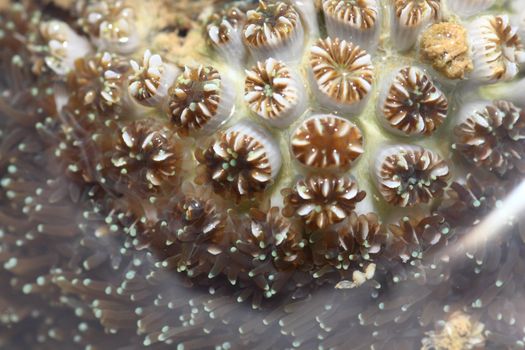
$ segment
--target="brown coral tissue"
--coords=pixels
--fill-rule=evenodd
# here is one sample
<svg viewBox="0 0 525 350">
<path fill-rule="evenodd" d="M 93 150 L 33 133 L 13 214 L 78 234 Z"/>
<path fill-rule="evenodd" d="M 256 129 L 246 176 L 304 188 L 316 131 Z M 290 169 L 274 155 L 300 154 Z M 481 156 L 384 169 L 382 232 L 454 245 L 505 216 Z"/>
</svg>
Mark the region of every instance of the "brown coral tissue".
<svg viewBox="0 0 525 350">
<path fill-rule="evenodd" d="M 406 350 L 512 350 L 525 348 L 525 61 L 523 0 L 69 0 L 0 0 L 0 350 L 122 350 L 345 349 Z"/>
<path fill-rule="evenodd" d="M 357 203 L 364 199 L 366 195 L 365 191 L 360 191 L 355 181 L 350 178 L 329 175 L 331 176 L 314 176 L 299 180 L 296 184 L 293 189 L 284 189 L 282 193 L 284 197 L 285 206 L 283 211 L 284 215 L 291 217 L 295 215 L 303 219 L 305 223 L 314 227 L 322 229 L 328 226 L 342 221 L 350 214 L 351 214 Z"/>
<path fill-rule="evenodd" d="M 376 161 L 375 172 L 376 182 L 379 190 L 385 201 L 393 205 L 403 207 L 409 207 L 421 204 L 429 203 L 432 199 L 442 196 L 444 189 L 447 185 L 447 181 L 449 176 L 449 167 L 443 158 L 438 154 L 422 147 L 398 145 L 383 149 Z"/>
<path fill-rule="evenodd" d="M 525 173 L 525 164 L 522 156 L 525 145 L 524 141 L 525 129 L 525 113 L 522 109 L 507 101 L 496 101 L 486 106 L 476 109 L 465 121 L 457 126 L 455 130 L 457 140 L 456 149 L 476 165 L 503 176 L 515 171 Z"/>
</svg>

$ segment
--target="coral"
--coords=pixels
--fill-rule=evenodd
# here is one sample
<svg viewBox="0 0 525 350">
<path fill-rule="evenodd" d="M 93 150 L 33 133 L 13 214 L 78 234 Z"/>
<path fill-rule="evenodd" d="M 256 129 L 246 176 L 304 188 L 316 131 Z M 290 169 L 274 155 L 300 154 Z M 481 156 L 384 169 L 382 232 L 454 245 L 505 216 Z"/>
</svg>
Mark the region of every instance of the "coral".
<svg viewBox="0 0 525 350">
<path fill-rule="evenodd" d="M 41 35 L 39 25 L 42 19 L 42 14 L 34 5 L 17 3 L 13 5 L 9 11 L 2 12 L 0 15 L 0 33 L 3 33 L 0 37 L 0 43 L 6 52 L 11 52 L 15 56 L 11 58 L 21 66 L 23 60 L 31 66 L 31 70 L 34 74 L 39 75 L 46 73 L 46 65 L 43 58 L 48 51 L 44 45 L 44 40 Z M 40 47 L 44 47 L 44 52 L 37 52 Z"/>
<path fill-rule="evenodd" d="M 69 108 L 73 109 L 81 107 L 86 107 L 93 111 L 103 113 L 118 112 L 122 109 L 124 94 L 123 84 L 129 72 L 130 68 L 129 64 L 123 60 L 123 58 L 108 52 L 100 52 L 92 56 L 85 57 L 75 61 L 75 67 L 67 77 L 67 90 L 72 93 L 68 101 Z"/>
<path fill-rule="evenodd" d="M 480 12 L 489 8 L 495 4 L 496 0 L 468 0 L 460 2 L 452 2 L 448 4 L 451 10 L 463 16 L 470 16 Z"/>
<path fill-rule="evenodd" d="M 93 40 L 100 49 L 113 51 L 121 53 L 127 53 L 131 52 L 137 47 L 139 43 L 135 26 L 135 12 L 127 0 L 106 0 L 104 1 L 92 0 L 79 1 L 76 5 L 80 14 L 79 20 L 79 24 L 87 34 L 91 36 Z"/>
<path fill-rule="evenodd" d="M 327 38 L 318 40 L 316 44 L 312 47 L 310 57 L 310 68 L 312 72 L 314 80 L 314 85 L 320 95 L 320 99 L 337 109 L 355 113 L 362 109 L 363 105 L 371 90 L 374 79 L 373 67 L 370 55 L 364 50 L 352 43 L 338 38 Z"/>
<path fill-rule="evenodd" d="M 279 56 L 286 54 L 285 50 L 280 49 L 289 46 L 292 51 L 296 51 L 302 43 L 303 29 L 301 22 L 301 18 L 295 8 L 286 2 L 276 1 L 269 2 L 261 1 L 257 9 L 248 11 L 246 17 L 246 22 L 243 29 L 243 41 L 252 54 L 259 59 L 264 58 L 266 51 L 275 54 L 277 58 L 284 58 Z"/>
<path fill-rule="evenodd" d="M 470 40 L 473 53 L 473 57 L 474 69 L 472 73 L 472 77 L 477 80 L 484 82 L 495 82 L 509 80 L 515 77 L 519 71 L 519 67 L 525 60 L 525 50 L 520 38 L 516 32 L 516 28 L 511 24 L 508 16 L 505 15 L 501 16 L 484 16 L 474 20 L 471 24 Z"/>
<path fill-rule="evenodd" d="M 439 20 L 442 15 L 442 0 L 396 0 L 392 2 L 392 16 L 391 27 L 392 43 L 394 48 L 400 51 L 404 51 L 408 50 L 416 43 L 418 36 L 423 29 L 430 24 Z"/>
<path fill-rule="evenodd" d="M 0 259 L 0 347 L 12 349 L 173 349 L 301 348 L 314 349 L 521 348 L 523 343 L 525 239 L 519 190 L 522 186 L 521 107 L 518 89 L 505 81 L 521 75 L 522 48 L 518 28 L 510 24 L 519 3 L 494 5 L 489 15 L 478 15 L 492 5 L 492 0 L 466 0 L 460 5 L 448 1 L 304 0 L 222 3 L 201 1 L 135 0 L 20 1 L 0 11 Z M 466 102 L 488 97 L 500 99 L 494 102 Z M 462 37 L 453 43 L 441 40 L 448 35 Z"/>
<path fill-rule="evenodd" d="M 179 133 L 184 136 L 197 131 L 212 131 L 222 123 L 230 116 L 233 105 L 232 99 L 228 91 L 230 88 L 215 68 L 211 67 L 197 66 L 199 67 L 185 67 L 183 72 L 177 79 L 175 83 L 169 90 L 169 116 L 171 121 L 176 126 Z"/>
<path fill-rule="evenodd" d="M 208 19 L 205 30 L 207 39 L 212 46 L 227 59 L 232 60 L 236 60 L 243 59 L 246 51 L 243 45 L 241 32 L 245 22 L 246 16 L 244 9 L 241 9 L 242 5 L 238 7 L 235 3 L 230 6 L 225 7 L 219 11 L 212 14 Z"/>
<path fill-rule="evenodd" d="M 525 120 L 525 114 L 522 109 L 506 101 L 495 101 L 491 104 L 487 104 L 474 109 L 454 130 L 456 141 L 454 148 L 478 167 L 483 167 L 501 176 L 505 175 L 513 171 L 517 171 L 521 173 L 525 171 L 522 155 L 524 149 L 523 136 L 522 136 Z"/>
<path fill-rule="evenodd" d="M 81 37 L 77 34 L 64 22 L 54 20 L 40 24 L 40 32 L 44 41 L 47 42 L 49 52 L 44 59 L 47 66 L 57 74 L 64 75 L 74 68 L 74 62 L 78 59 L 90 53 L 91 51 L 91 45 L 86 39 Z"/>
<path fill-rule="evenodd" d="M 424 255 L 425 251 L 431 247 L 439 243 L 447 235 L 451 233 L 450 226 L 443 216 L 437 214 L 433 214 L 424 218 L 412 217 L 404 217 L 396 224 L 389 225 L 388 230 L 393 234 L 393 239 L 388 248 L 388 255 L 397 256 L 405 262 L 415 259 L 421 259 Z"/>
<path fill-rule="evenodd" d="M 149 120 L 143 120 L 134 122 L 125 126 L 119 131 L 118 136 L 111 148 L 108 155 L 107 175 L 108 179 L 128 188 L 137 188 L 142 187 L 147 191 L 153 191 L 161 186 L 176 186 L 180 168 L 181 156 L 177 140 L 165 127 Z"/>
<path fill-rule="evenodd" d="M 232 195 L 237 199 L 248 198 L 265 190 L 272 182 L 280 167 L 280 155 L 275 152 L 273 145 L 269 144 L 269 136 L 259 132 L 249 125 L 246 130 L 234 128 L 218 135 L 216 139 L 210 142 L 208 148 L 196 150 L 195 156 L 200 164 L 196 181 L 200 184 L 211 183 L 216 193 L 226 193 Z"/>
<path fill-rule="evenodd" d="M 380 254 L 384 253 L 387 237 L 385 229 L 376 214 L 358 215 L 353 211 L 342 223 L 326 232 L 321 231 L 313 233 L 309 239 L 313 255 L 313 260 L 320 271 L 316 272 L 316 276 L 320 277 L 325 271 L 328 265 L 338 270 L 354 272 L 366 268 L 367 264 L 372 264 Z"/>
<path fill-rule="evenodd" d="M 326 24 L 328 36 L 335 38 L 351 38 L 352 42 L 368 49 L 374 49 L 376 44 L 381 19 L 379 2 L 375 0 L 360 0 L 356 1 L 334 0 L 322 0 L 322 8 Z"/>
<path fill-rule="evenodd" d="M 394 6 L 396 13 L 396 17 L 399 17 L 404 24 L 408 26 L 413 26 L 421 22 L 424 18 L 426 16 L 437 18 L 439 13 L 440 7 L 440 1 L 430 0 L 419 1 L 415 0 L 396 0 Z"/>
<path fill-rule="evenodd" d="M 442 124 L 448 113 L 448 100 L 444 93 L 438 88 L 424 71 L 414 67 L 407 67 L 400 70 L 396 75 L 392 83 L 384 93 L 384 97 L 380 101 L 380 116 L 385 119 L 384 123 L 389 129 L 407 136 L 418 135 L 430 135 Z"/>
<path fill-rule="evenodd" d="M 323 3 L 323 11 L 326 15 L 337 18 L 340 21 L 347 22 L 353 26 L 363 29 L 369 28 L 375 25 L 377 20 L 377 9 L 370 5 L 374 2 L 364 0 L 358 1 L 354 3 L 334 0 L 325 0 Z"/>
<path fill-rule="evenodd" d="M 477 224 L 487 215 L 493 210 L 504 197 L 504 189 L 500 186 L 489 185 L 487 179 L 479 178 L 471 173 L 466 176 L 465 181 L 457 181 L 451 184 L 447 194 L 447 199 L 440 208 L 440 212 L 446 219 L 450 223 L 455 226 L 469 227 Z"/>
<path fill-rule="evenodd" d="M 176 68 L 164 62 L 160 56 L 156 54 L 152 54 L 149 50 L 146 50 L 141 65 L 135 61 L 129 61 L 134 73 L 129 78 L 128 92 L 137 102 L 146 106 L 154 106 L 160 103 L 167 96 L 169 87 L 171 86 L 177 75 Z"/>
<path fill-rule="evenodd" d="M 163 211 L 154 230 L 143 230 L 147 234 L 141 233 L 140 225 L 133 231 L 141 241 L 141 245 L 147 244 L 155 251 L 158 258 L 168 268 L 172 268 L 185 273 L 190 277 L 195 278 L 208 273 L 218 255 L 225 252 L 229 248 L 224 245 L 229 243 L 225 234 L 226 214 L 218 202 L 211 197 L 209 190 L 186 185 L 185 195 L 180 198 L 172 199 Z"/>
<path fill-rule="evenodd" d="M 31 58 L 22 56 L 11 56 L 7 49 L 0 57 L 0 67 L 7 70 L 7 72 L 0 81 L 1 92 L 0 97 L 0 114 L 3 119 L 3 123 L 11 122 L 26 127 L 31 127 L 40 122 L 44 121 L 46 117 L 57 114 L 57 107 L 54 96 L 55 91 L 49 82 L 40 82 L 36 80 L 32 73 Z"/>
<path fill-rule="evenodd" d="M 447 184 L 447 180 L 449 177 L 449 168 L 446 163 L 438 154 L 425 148 L 413 146 L 393 146 L 382 151 L 378 157 L 376 162 L 375 171 L 376 183 L 381 194 L 387 202 L 395 206 L 410 207 L 419 204 L 427 203 L 433 199 L 441 197 Z"/>
<path fill-rule="evenodd" d="M 293 119 L 302 113 L 303 105 L 303 98 L 299 81 L 284 62 L 270 58 L 263 62 L 258 62 L 257 65 L 246 71 L 245 90 L 244 98 L 253 112 L 270 123 L 277 126 L 285 126 L 293 121 Z"/>
<path fill-rule="evenodd" d="M 282 191 L 285 206 L 283 210 L 283 214 L 288 217 L 295 215 L 303 219 L 305 223 L 319 229 L 323 229 L 331 225 L 342 221 L 351 214 L 357 203 L 364 199 L 367 194 L 363 191 L 359 191 L 356 183 L 351 179 L 346 177 L 328 176 L 310 176 L 310 177 L 298 180 L 293 189 L 285 189 Z"/>
<path fill-rule="evenodd" d="M 245 13 L 237 7 L 233 6 L 230 8 L 224 9 L 217 13 L 212 14 L 208 20 L 207 28 L 208 37 L 214 45 L 221 45 L 233 41 L 234 32 L 240 28 L 245 19 Z"/>
<path fill-rule="evenodd" d="M 315 168 L 324 169 L 347 169 L 364 152 L 363 143 L 364 143 L 362 134 L 358 127 L 342 118 L 331 115 L 324 116 L 314 116 L 304 121 L 294 133 L 291 138 L 292 155 L 303 165 Z"/>
<path fill-rule="evenodd" d="M 288 219 L 281 216 L 279 208 L 274 207 L 265 212 L 253 209 L 250 213 L 250 219 L 243 228 L 235 245 L 237 251 L 231 255 L 235 261 L 237 255 L 245 256 L 250 262 L 248 266 L 248 275 L 260 289 L 264 291 L 266 298 L 276 294 L 287 284 L 287 280 L 295 269 L 302 268 L 306 261 L 305 242 L 302 238 L 302 233 L 297 224 Z"/>
</svg>

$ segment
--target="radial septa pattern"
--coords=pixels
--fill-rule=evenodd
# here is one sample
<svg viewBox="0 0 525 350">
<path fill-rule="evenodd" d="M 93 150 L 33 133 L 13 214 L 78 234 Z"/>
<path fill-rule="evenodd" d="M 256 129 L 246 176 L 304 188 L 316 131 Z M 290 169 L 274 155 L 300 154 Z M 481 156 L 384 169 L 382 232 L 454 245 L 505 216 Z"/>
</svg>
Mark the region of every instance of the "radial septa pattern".
<svg viewBox="0 0 525 350">
<path fill-rule="evenodd" d="M 204 184 L 210 181 L 216 192 L 231 195 L 238 199 L 250 199 L 253 195 L 261 193 L 271 185 L 281 166 L 281 155 L 271 136 L 266 132 L 251 124 L 245 123 L 231 128 L 221 134 L 209 144 L 208 148 L 197 150 L 195 155 L 200 164 L 196 182 Z"/>
<path fill-rule="evenodd" d="M 391 85 L 387 85 L 379 100 L 379 110 L 378 112 L 380 120 L 388 129 L 396 133 L 407 136 L 430 135 L 442 124 L 448 113 L 448 100 L 444 93 L 438 88 L 427 74 L 419 68 L 413 67 L 407 67 L 398 71 L 392 80 Z"/>
<path fill-rule="evenodd" d="M 242 30 L 246 17 L 246 13 L 240 8 L 235 6 L 231 6 L 211 15 L 205 28 L 208 40 L 213 47 L 225 58 L 229 60 L 234 60 L 243 61 L 245 54 L 245 49 L 242 40 Z"/>
<path fill-rule="evenodd" d="M 392 44 L 394 48 L 400 51 L 408 50 L 414 45 L 421 30 L 431 23 L 436 22 L 442 17 L 442 5 L 441 0 L 393 0 L 391 7 L 391 34 Z"/>
<path fill-rule="evenodd" d="M 348 168 L 364 151 L 364 143 L 362 134 L 359 128 L 354 124 L 342 118 L 331 115 L 318 115 L 306 119 L 292 134 L 290 142 L 293 156 L 301 164 L 305 166 L 320 169 L 330 169 L 343 170 Z"/>
<path fill-rule="evenodd" d="M 290 4 L 278 1 L 260 1 L 259 6 L 254 10 L 248 11 L 246 21 L 243 30 L 243 41 L 251 53 L 256 59 L 261 60 L 270 56 L 275 58 L 288 60 L 293 59 L 303 45 L 304 39 L 304 32 L 300 16 L 294 7 Z"/>
<path fill-rule="evenodd" d="M 208 133 L 213 131 L 230 117 L 233 109 L 234 99 L 229 82 L 212 66 L 202 66 L 192 67 L 186 66 L 169 91 L 168 106 L 168 116 L 176 128 L 178 133 L 184 136 L 201 132 Z"/>
<path fill-rule="evenodd" d="M 362 200 L 366 195 L 364 191 L 359 191 L 358 187 L 353 179 L 346 177 L 339 177 L 331 175 L 325 176 L 318 175 L 299 180 L 292 189 L 283 189 L 284 205 L 283 214 L 290 217 L 294 215 L 300 218 L 307 224 L 315 228 L 322 229 L 333 224 L 343 221 L 355 208 L 356 204 Z"/>
<path fill-rule="evenodd" d="M 336 37 L 350 41 L 368 50 L 372 50 L 376 47 L 381 24 L 380 9 L 379 3 L 375 0 L 360 0 L 356 1 L 338 0 L 325 0 L 321 2 L 327 29 L 328 36 L 334 38 Z"/>
<path fill-rule="evenodd" d="M 514 171 L 525 173 L 525 165 L 522 155 L 525 145 L 525 114 L 522 109 L 506 101 L 495 101 L 494 103 L 486 102 L 464 107 L 462 118 L 454 131 L 456 139 L 455 147 L 457 151 L 464 155 L 467 160 L 474 163 L 477 167 L 482 167 L 499 175 L 504 176 Z"/>
<path fill-rule="evenodd" d="M 100 49 L 121 53 L 129 53 L 134 51 L 140 43 L 140 39 L 135 25 L 136 21 L 135 11 L 126 0 L 107 0 L 105 1 L 93 1 L 79 2 L 80 11 L 82 15 L 79 21 L 79 25 L 92 37 L 92 39 Z M 81 5 L 86 2 L 85 6 Z"/>
<path fill-rule="evenodd" d="M 298 77 L 285 63 L 270 58 L 263 62 L 258 62 L 257 65 L 246 71 L 246 78 L 244 86 L 244 99 L 254 113 L 268 122 L 269 124 L 280 127 L 286 127 L 296 119 L 303 111 L 305 107 L 305 96 Z"/>
<path fill-rule="evenodd" d="M 130 187 L 136 184 L 144 185 L 148 189 L 158 188 L 163 185 L 175 185 L 180 167 L 181 155 L 176 141 L 169 131 L 157 124 L 147 120 L 132 123 L 122 128 L 114 145 L 110 162 L 107 167 L 108 175 L 112 181 L 118 181 L 126 184 Z"/>
<path fill-rule="evenodd" d="M 46 63 L 57 75 L 65 75 L 74 68 L 76 60 L 85 56 L 91 53 L 92 49 L 91 45 L 88 40 L 75 33 L 71 27 L 67 23 L 56 20 L 40 23 L 40 32 L 43 39 L 48 43 L 49 53 L 45 58 Z"/>
<path fill-rule="evenodd" d="M 314 88 L 321 103 L 340 111 L 356 114 L 362 111 L 367 101 L 374 82 L 374 68 L 372 64 L 371 57 L 367 52 L 354 44 L 337 38 L 319 39 L 310 50 L 310 66 Z"/>
<path fill-rule="evenodd" d="M 374 214 L 358 215 L 353 211 L 339 227 L 322 232 L 316 232 L 309 238 L 312 245 L 313 257 L 315 263 L 321 270 L 328 265 L 337 270 L 349 270 L 358 271 L 362 269 L 366 269 L 367 264 L 373 262 L 375 257 L 379 255 L 385 247 L 387 237 L 385 228 L 379 220 L 378 216 Z M 353 283 L 359 282 L 354 279 Z"/>
<path fill-rule="evenodd" d="M 77 102 L 86 107 L 101 113 L 112 112 L 121 112 L 125 95 L 124 82 L 130 70 L 129 64 L 123 60 L 123 58 L 108 52 L 100 52 L 94 55 L 82 58 L 75 61 L 75 69 L 70 72 L 67 78 L 67 87 L 68 91 Z"/>
<path fill-rule="evenodd" d="M 500 81 L 510 80 L 518 74 L 520 65 L 525 62 L 525 48 L 516 32 L 517 28 L 511 25 L 509 21 L 509 17 L 505 15 L 499 16 L 489 16 L 491 15 L 478 18 L 472 21 L 470 25 L 470 42 L 473 56 L 474 68 L 472 74 L 472 78 L 478 81 L 486 83 L 494 83 Z"/>
<path fill-rule="evenodd" d="M 401 146 L 391 146 L 384 149 L 377 155 L 374 171 L 377 186 L 380 193 L 387 202 L 393 205 L 401 207 L 411 207 L 420 204 L 430 203 L 430 201 L 443 195 L 449 176 L 449 167 L 441 156 L 433 151 L 417 146 L 399 145 Z"/>
<path fill-rule="evenodd" d="M 133 60 L 129 62 L 133 71 L 128 83 L 128 91 L 132 98 L 141 104 L 150 107 L 160 105 L 167 96 L 169 87 L 173 84 L 179 72 L 177 68 L 170 64 L 164 62 L 161 56 L 157 54 L 153 54 L 148 50 L 146 50 L 141 64 Z"/>
</svg>

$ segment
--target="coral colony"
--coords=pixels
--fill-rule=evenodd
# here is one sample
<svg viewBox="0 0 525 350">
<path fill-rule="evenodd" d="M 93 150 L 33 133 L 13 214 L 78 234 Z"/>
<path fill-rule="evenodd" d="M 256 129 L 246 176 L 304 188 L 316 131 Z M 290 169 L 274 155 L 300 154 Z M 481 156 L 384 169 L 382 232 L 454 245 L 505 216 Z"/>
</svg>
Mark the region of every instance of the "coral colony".
<svg viewBox="0 0 525 350">
<path fill-rule="evenodd" d="M 508 198 L 525 176 L 525 21 L 520 0 L 269 0 L 219 3 L 197 2 L 185 12 L 174 1 L 87 0 L 15 2 L 0 13 L 0 347 L 7 349 L 321 349 L 525 349 L 525 229 L 522 215 L 493 215 L 508 207 Z"/>
</svg>

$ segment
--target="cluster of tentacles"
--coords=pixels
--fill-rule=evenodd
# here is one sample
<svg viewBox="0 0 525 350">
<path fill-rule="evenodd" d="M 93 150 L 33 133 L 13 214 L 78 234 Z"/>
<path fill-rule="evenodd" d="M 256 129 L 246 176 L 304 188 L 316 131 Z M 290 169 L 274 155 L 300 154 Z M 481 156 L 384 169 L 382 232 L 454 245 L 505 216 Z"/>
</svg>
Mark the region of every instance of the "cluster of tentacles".
<svg viewBox="0 0 525 350">
<path fill-rule="evenodd" d="M 0 346 L 11 349 L 121 349 L 138 347 L 191 349 L 274 348 L 359 348 L 363 347 L 411 349 L 419 347 L 426 331 L 460 311 L 484 322 L 486 345 L 512 349 L 523 344 L 524 314 L 525 230 L 517 221 L 505 225 L 505 233 L 471 243 L 471 230 L 483 226 L 485 217 L 495 211 L 517 183 L 515 178 L 496 181 L 481 170 L 451 184 L 443 201 L 430 215 L 413 214 L 387 226 L 376 213 L 358 215 L 353 209 L 366 196 L 349 177 L 312 176 L 284 192 L 284 209 L 266 203 L 243 203 L 242 211 L 232 210 L 230 201 L 214 192 L 212 184 L 186 180 L 190 143 L 177 135 L 167 121 L 136 115 L 125 107 L 123 84 L 134 72 L 127 59 L 115 52 L 97 51 L 75 61 L 75 69 L 60 77 L 46 63 L 47 54 L 38 19 L 47 15 L 30 6 L 17 5 L 3 15 L 0 60 L 0 279 Z M 64 100 L 54 98 L 67 90 Z M 32 44 L 19 38 L 31 38 Z"/>
</svg>

